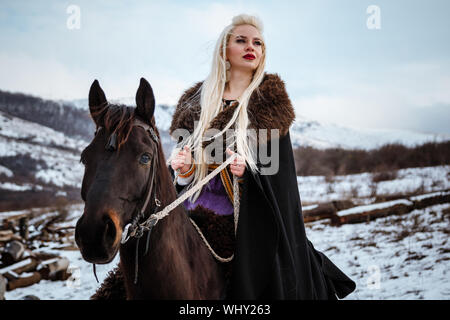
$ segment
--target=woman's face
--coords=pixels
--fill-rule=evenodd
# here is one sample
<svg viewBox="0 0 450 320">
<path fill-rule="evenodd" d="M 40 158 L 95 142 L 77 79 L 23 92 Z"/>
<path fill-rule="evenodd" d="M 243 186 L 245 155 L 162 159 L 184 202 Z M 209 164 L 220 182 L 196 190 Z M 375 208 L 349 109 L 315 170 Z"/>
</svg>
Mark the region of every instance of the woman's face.
<svg viewBox="0 0 450 320">
<path fill-rule="evenodd" d="M 261 60 L 263 52 L 263 42 L 259 31 L 254 26 L 248 25 L 241 25 L 236 27 L 235 27 L 230 37 L 226 51 L 227 59 L 231 65 L 231 69 L 235 69 L 248 70 L 252 71 L 256 70 Z"/>
</svg>

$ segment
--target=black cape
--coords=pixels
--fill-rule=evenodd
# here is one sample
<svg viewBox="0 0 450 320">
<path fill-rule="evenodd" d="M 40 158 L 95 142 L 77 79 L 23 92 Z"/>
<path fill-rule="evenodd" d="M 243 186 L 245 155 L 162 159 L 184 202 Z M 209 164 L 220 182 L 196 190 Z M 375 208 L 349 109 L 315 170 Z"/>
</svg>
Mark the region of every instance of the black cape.
<svg viewBox="0 0 450 320">
<path fill-rule="evenodd" d="M 278 173 L 271 175 L 264 175 L 246 170 L 242 187 L 238 228 L 236 236 L 235 254 L 228 298 L 233 299 L 330 299 L 343 298 L 355 289 L 355 283 L 348 277 L 320 251 L 316 250 L 306 236 L 289 129 L 295 118 L 295 113 L 283 82 L 278 75 L 266 73 L 262 82 L 249 99 L 248 112 L 251 129 L 280 129 L 279 147 L 280 161 Z M 194 121 L 198 119 L 201 109 L 198 97 L 202 81 L 185 91 L 179 101 L 169 130 L 170 134 L 178 128 L 183 128 L 192 133 Z M 210 123 L 210 128 L 221 130 L 230 119 L 236 106 L 232 106 L 220 112 Z M 267 150 L 271 150 L 269 138 Z"/>
<path fill-rule="evenodd" d="M 246 170 L 240 206 L 239 222 L 236 238 L 235 256 L 229 298 L 234 299 L 330 299 L 343 298 L 355 289 L 355 283 L 348 277 L 320 251 L 316 250 L 306 236 L 299 193 L 291 140 L 289 132 L 279 139 L 280 163 L 278 172 L 273 175 L 254 174 L 250 171 Z"/>
</svg>

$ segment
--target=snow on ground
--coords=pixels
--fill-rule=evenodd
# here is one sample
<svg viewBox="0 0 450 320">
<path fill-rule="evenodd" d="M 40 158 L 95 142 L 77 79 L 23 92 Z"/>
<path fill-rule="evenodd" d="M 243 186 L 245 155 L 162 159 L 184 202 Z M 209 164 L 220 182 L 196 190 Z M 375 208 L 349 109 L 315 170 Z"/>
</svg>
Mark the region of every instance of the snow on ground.
<svg viewBox="0 0 450 320">
<path fill-rule="evenodd" d="M 415 210 L 402 216 L 391 216 L 375 220 L 368 223 L 348 224 L 337 227 L 328 226 L 322 221 L 306 224 L 306 234 L 316 249 L 324 253 L 345 273 L 356 282 L 356 290 L 345 299 L 450 299 L 450 244 L 448 235 L 450 230 L 450 203 L 440 205 L 436 205 L 420 210 Z"/>
<path fill-rule="evenodd" d="M 450 299 L 450 244 L 448 235 L 450 230 L 450 203 L 431 206 L 402 215 L 394 215 L 363 223 L 347 224 L 337 227 L 329 225 L 327 220 L 305 224 L 307 236 L 316 249 L 324 253 L 344 272 L 356 282 L 358 288 L 345 299 Z M 17 289 L 6 293 L 6 299 L 19 299 L 26 295 L 33 294 L 42 299 L 89 299 L 99 285 L 96 281 L 90 264 L 85 262 L 78 251 L 67 251 L 59 248 L 61 244 L 56 243 L 38 250 L 55 252 L 68 258 L 74 271 L 72 278 L 67 281 L 43 281 L 30 287 Z M 371 174 L 365 174 L 338 176 L 331 180 L 332 189 L 324 177 L 298 177 L 303 209 L 312 208 L 320 202 L 347 198 L 357 200 L 354 196 L 360 196 L 360 204 L 368 204 L 373 200 L 371 190 L 365 186 L 371 183 Z M 431 168 L 418 168 L 399 170 L 396 180 L 378 182 L 375 186 L 387 194 L 395 194 L 405 189 L 411 191 L 418 187 L 425 193 L 448 189 L 450 184 L 448 180 L 450 165 Z M 70 214 L 66 221 L 58 225 L 62 227 L 75 225 L 83 210 L 83 204 L 70 207 Z M 100 283 L 106 276 L 108 271 L 112 270 L 118 263 L 118 256 L 109 265 L 97 265 L 97 273 Z M 13 213 L 0 213 L 0 217 Z"/>
<path fill-rule="evenodd" d="M 70 263 L 69 268 L 71 270 L 72 276 L 67 281 L 56 281 L 42 280 L 38 283 L 26 288 L 19 288 L 5 293 L 6 300 L 17 300 L 22 298 L 27 295 L 34 295 L 38 297 L 42 300 L 85 300 L 95 293 L 95 291 L 99 285 L 96 281 L 93 271 L 93 266 L 83 260 L 79 251 L 72 251 L 60 249 L 63 246 L 59 243 L 50 243 L 45 242 L 48 246 L 39 248 L 33 251 L 40 252 L 54 253 L 69 259 Z M 65 222 L 58 223 L 58 227 L 75 226 L 78 219 L 82 214 L 84 205 L 73 205 L 68 208 L 70 213 Z M 107 273 L 117 265 L 119 260 L 118 255 L 110 264 L 102 265 L 96 265 L 96 273 L 100 284 L 107 275 Z M 1 213 L 0 217 L 7 216 L 7 213 Z M 38 248 L 40 243 L 35 243 Z M 34 230 L 30 230 L 31 235 Z M 19 211 L 14 213 L 20 213 Z M 73 244 L 74 240 L 72 236 Z"/>
<path fill-rule="evenodd" d="M 68 258 L 70 262 L 69 269 L 72 275 L 67 281 L 56 281 L 42 280 L 38 283 L 26 288 L 19 288 L 5 293 L 6 300 L 19 300 L 28 295 L 33 295 L 42 300 L 88 300 L 93 295 L 100 284 L 97 283 L 94 275 L 92 265 L 83 260 L 79 251 L 72 251 L 50 250 L 45 247 L 45 252 L 57 253 Z M 118 256 L 110 264 L 104 265 L 96 265 L 96 273 L 100 283 L 104 280 L 109 270 L 113 269 L 118 264 Z"/>
<path fill-rule="evenodd" d="M 323 221 L 306 224 L 306 233 L 316 249 L 324 253 L 344 272 L 357 283 L 356 290 L 345 299 L 450 299 L 450 242 L 448 242 L 450 204 L 432 206 L 422 210 L 416 210 L 401 216 L 392 216 L 378 219 L 369 223 L 349 224 L 334 228 Z M 69 259 L 73 276 L 66 281 L 42 281 L 30 287 L 17 289 L 6 293 L 6 300 L 20 299 L 27 295 L 33 295 L 46 300 L 79 300 L 88 299 L 99 286 L 94 277 L 92 265 L 83 260 L 79 251 L 65 251 L 57 248 L 62 245 L 56 243 L 38 250 L 56 253 Z M 101 283 L 108 273 L 118 264 L 118 255 L 110 264 L 96 266 L 98 279 Z M 74 207 L 68 224 L 74 225 L 82 211 L 82 204 Z"/>
<path fill-rule="evenodd" d="M 356 199 L 361 203 L 365 201 L 371 202 L 376 195 L 405 194 L 413 193 L 418 190 L 422 193 L 444 190 L 450 188 L 450 166 L 443 166 L 401 169 L 397 171 L 397 175 L 393 180 L 381 181 L 377 183 L 373 182 L 371 173 L 365 173 L 349 175 L 341 175 L 329 178 L 322 176 L 301 176 L 297 177 L 298 186 L 302 204 L 313 204 L 319 202 L 327 202 L 335 200 Z"/>
</svg>

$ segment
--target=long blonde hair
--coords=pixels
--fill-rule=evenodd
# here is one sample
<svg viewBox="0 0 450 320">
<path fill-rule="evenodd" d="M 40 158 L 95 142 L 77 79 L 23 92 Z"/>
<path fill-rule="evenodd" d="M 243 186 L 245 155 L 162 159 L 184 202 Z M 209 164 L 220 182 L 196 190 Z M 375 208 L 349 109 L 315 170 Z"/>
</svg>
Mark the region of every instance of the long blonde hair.
<svg viewBox="0 0 450 320">
<path fill-rule="evenodd" d="M 193 132 L 184 144 L 189 146 L 194 152 L 194 162 L 196 165 L 195 175 L 191 184 L 191 187 L 204 178 L 208 173 L 208 162 L 202 146 L 204 139 L 204 133 L 208 128 L 212 119 L 221 111 L 223 95 L 227 81 L 226 50 L 228 43 L 234 28 L 241 25 L 250 25 L 255 27 L 260 32 L 262 38 L 263 27 L 262 23 L 257 17 L 244 14 L 233 17 L 231 24 L 224 28 L 216 44 L 213 56 L 211 72 L 203 83 L 200 89 L 192 99 L 198 99 L 198 95 L 201 91 L 200 99 L 201 111 L 199 121 L 195 127 Z M 232 117 L 223 130 L 212 137 L 225 136 L 225 132 L 235 123 L 232 139 L 233 143 L 227 147 L 235 146 L 237 152 L 245 158 L 249 168 L 253 171 L 258 171 L 256 160 L 256 150 L 250 146 L 246 132 L 249 122 L 247 109 L 250 98 L 254 90 L 258 88 L 264 77 L 266 54 L 264 39 L 262 39 L 262 54 L 260 62 L 257 68 L 254 72 L 251 82 L 239 99 L 239 103 Z M 191 201 L 195 201 L 201 193 L 201 189 L 192 196 Z"/>
</svg>

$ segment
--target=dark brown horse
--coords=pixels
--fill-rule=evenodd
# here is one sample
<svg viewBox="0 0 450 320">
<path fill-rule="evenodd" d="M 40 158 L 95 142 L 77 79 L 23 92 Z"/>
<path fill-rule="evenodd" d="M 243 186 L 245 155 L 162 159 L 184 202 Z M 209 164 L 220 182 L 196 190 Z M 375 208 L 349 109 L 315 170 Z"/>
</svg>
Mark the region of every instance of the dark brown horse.
<svg viewBox="0 0 450 320">
<path fill-rule="evenodd" d="M 84 259 L 92 264 L 103 264 L 111 262 L 120 250 L 120 261 L 119 266 L 124 279 L 127 299 L 219 299 L 225 296 L 225 284 L 222 271 L 190 222 L 184 208 L 180 205 L 166 217 L 157 223 L 150 234 L 148 254 L 144 255 L 146 242 L 132 238 L 124 244 L 120 243 L 125 226 L 135 219 L 141 208 L 152 183 L 154 191 L 143 214 L 147 219 L 155 210 L 155 198 L 160 199 L 162 209 L 176 199 L 177 195 L 165 159 L 154 118 L 155 101 L 151 85 L 142 77 L 136 96 L 136 108 L 119 105 L 108 104 L 106 97 L 97 80 L 93 82 L 89 94 L 89 104 L 91 115 L 97 127 L 95 137 L 81 154 L 81 160 L 85 166 L 81 195 L 85 203 L 84 211 L 76 226 L 75 239 Z M 140 120 L 155 132 L 154 137 L 142 126 L 136 125 Z M 138 260 L 137 284 L 135 284 L 136 256 Z M 145 233 L 142 239 L 147 238 Z"/>
</svg>

